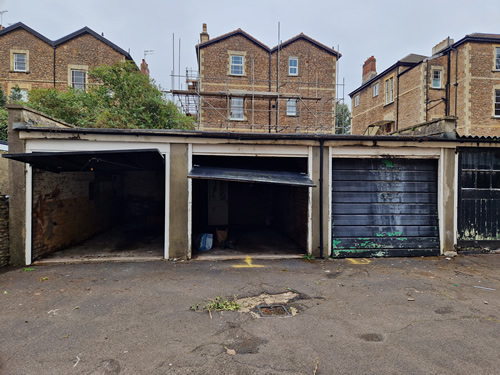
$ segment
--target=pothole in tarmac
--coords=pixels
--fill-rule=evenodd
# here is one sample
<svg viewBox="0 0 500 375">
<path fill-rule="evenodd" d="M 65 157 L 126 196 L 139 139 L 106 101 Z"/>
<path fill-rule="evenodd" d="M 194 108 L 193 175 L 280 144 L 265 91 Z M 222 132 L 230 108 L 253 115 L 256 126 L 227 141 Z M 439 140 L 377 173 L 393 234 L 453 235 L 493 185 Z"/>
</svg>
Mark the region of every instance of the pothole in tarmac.
<svg viewBox="0 0 500 375">
<path fill-rule="evenodd" d="M 204 305 L 200 302 L 190 308 L 195 311 L 207 311 L 211 317 L 212 312 L 219 311 L 233 311 L 243 313 L 250 313 L 254 318 L 271 317 L 292 317 L 309 307 L 299 302 L 303 300 L 324 299 L 320 297 L 314 298 L 292 291 L 286 292 L 277 294 L 261 293 L 260 295 L 241 298 L 225 299 L 219 296 L 215 299 L 208 300 L 212 302 Z"/>
</svg>

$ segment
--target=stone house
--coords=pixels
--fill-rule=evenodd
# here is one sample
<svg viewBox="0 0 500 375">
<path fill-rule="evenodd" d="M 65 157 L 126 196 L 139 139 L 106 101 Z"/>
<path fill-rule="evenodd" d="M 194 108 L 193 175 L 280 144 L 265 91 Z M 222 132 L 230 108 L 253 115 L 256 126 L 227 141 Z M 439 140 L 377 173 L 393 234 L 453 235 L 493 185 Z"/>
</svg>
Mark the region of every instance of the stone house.
<svg viewBox="0 0 500 375">
<path fill-rule="evenodd" d="M 6 94 L 10 95 L 12 88 L 17 85 L 21 90 L 23 97 L 27 98 L 28 91 L 35 88 L 55 88 L 63 90 L 70 86 L 76 88 L 84 89 L 89 84 L 87 74 L 92 67 L 107 64 L 111 65 L 119 61 L 132 60 L 130 54 L 87 27 L 85 27 L 55 41 L 51 40 L 20 22 L 0 30 L 0 85 Z"/>
<path fill-rule="evenodd" d="M 199 117 L 199 130 L 216 131 L 280 133 L 335 133 L 336 85 L 337 60 L 341 57 L 340 53 L 302 33 L 284 42 L 272 49 L 244 31 L 239 29 L 211 39 L 204 23 L 203 31 L 200 35 L 200 43 L 196 47 L 198 62 L 199 76 L 188 78 L 188 90 L 173 90 L 175 96 L 188 96 L 197 104 L 186 109 L 186 113 Z M 190 99 L 185 99 L 180 101 L 186 103 Z"/>
<path fill-rule="evenodd" d="M 442 119 L 453 121 L 458 135 L 469 136 L 500 136 L 500 34 L 485 34 L 477 33 L 468 35 L 456 42 L 448 38 L 435 46 L 430 57 L 411 54 L 400 60 L 378 75 L 376 71 L 376 59 L 372 56 L 364 63 L 362 85 L 349 94 L 352 102 L 352 134 L 374 134 L 378 132 L 384 134 L 399 131 Z"/>
</svg>

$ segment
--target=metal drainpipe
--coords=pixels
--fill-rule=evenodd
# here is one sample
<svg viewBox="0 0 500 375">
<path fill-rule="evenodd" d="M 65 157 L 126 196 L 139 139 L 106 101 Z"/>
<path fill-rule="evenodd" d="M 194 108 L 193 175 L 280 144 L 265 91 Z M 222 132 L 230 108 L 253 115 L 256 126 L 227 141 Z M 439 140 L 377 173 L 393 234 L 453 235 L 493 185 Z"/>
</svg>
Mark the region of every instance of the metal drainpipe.
<svg viewBox="0 0 500 375">
<path fill-rule="evenodd" d="M 449 108 L 450 102 L 449 104 L 450 86 L 450 77 L 451 57 L 451 49 L 449 49 L 447 53 L 447 75 L 446 90 L 445 95 L 446 93 L 445 113 L 445 116 L 449 116 Z M 449 45 L 449 40 L 448 43 Z"/>
<path fill-rule="evenodd" d="M 53 85 L 55 89 L 56 87 L 56 46 L 53 46 Z"/>
<path fill-rule="evenodd" d="M 456 48 L 452 47 L 453 48 L 451 49 L 455 51 L 456 59 L 455 65 L 456 63 L 455 70 L 455 85 L 454 83 L 455 89 L 455 116 L 454 114 L 455 120 L 455 132 L 457 129 L 457 104 L 458 84 L 458 51 Z"/>
<path fill-rule="evenodd" d="M 323 168 L 324 160 L 323 156 L 324 144 L 324 140 L 320 138 L 320 155 L 319 188 L 319 213 L 320 217 L 319 224 L 320 225 L 319 230 L 319 242 L 320 258 L 324 260 L 324 255 L 323 232 L 323 221 L 324 223 L 323 216 Z"/>
<path fill-rule="evenodd" d="M 399 129 L 399 81 L 400 75 L 399 71 L 399 67 L 398 66 L 397 83 L 397 93 L 396 112 L 396 122 L 394 131 Z"/>
<path fill-rule="evenodd" d="M 269 51 L 269 80 L 268 82 L 269 92 L 272 92 L 271 71 L 272 73 L 272 53 L 273 52 Z M 269 99 L 268 106 L 268 124 L 269 122 L 268 128 L 268 132 L 271 133 L 271 123 L 272 115 L 271 111 L 272 107 L 272 99 Z"/>
</svg>

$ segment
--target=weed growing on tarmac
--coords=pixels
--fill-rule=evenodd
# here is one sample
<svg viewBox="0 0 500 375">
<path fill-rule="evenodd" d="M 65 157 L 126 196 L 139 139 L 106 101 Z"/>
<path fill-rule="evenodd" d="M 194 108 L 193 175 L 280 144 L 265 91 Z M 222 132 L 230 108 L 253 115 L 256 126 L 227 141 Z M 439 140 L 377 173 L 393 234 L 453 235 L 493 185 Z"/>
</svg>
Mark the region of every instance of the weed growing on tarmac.
<svg viewBox="0 0 500 375">
<path fill-rule="evenodd" d="M 237 311 L 240 307 L 236 300 L 236 295 L 233 300 L 224 299 L 224 298 L 218 295 L 215 299 L 211 300 L 211 302 L 203 306 L 201 310 L 216 311 Z M 199 311 L 200 307 L 200 302 L 190 307 L 190 309 L 195 311 Z"/>
<path fill-rule="evenodd" d="M 313 260 L 315 259 L 313 255 L 311 254 L 304 254 L 302 257 L 302 259 L 309 260 Z"/>
</svg>

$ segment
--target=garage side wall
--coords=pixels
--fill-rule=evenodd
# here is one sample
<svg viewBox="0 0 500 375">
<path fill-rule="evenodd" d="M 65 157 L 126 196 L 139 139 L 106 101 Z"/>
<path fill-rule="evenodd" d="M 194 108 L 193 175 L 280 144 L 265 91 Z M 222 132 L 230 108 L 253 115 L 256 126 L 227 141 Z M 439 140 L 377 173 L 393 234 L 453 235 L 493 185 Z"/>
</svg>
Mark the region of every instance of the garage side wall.
<svg viewBox="0 0 500 375">
<path fill-rule="evenodd" d="M 82 241 L 109 228 L 111 221 L 112 183 L 103 178 L 96 177 L 93 172 L 69 172 L 57 174 L 38 170 L 34 170 L 33 177 L 33 251 L 32 258 L 36 259 Z"/>
</svg>

